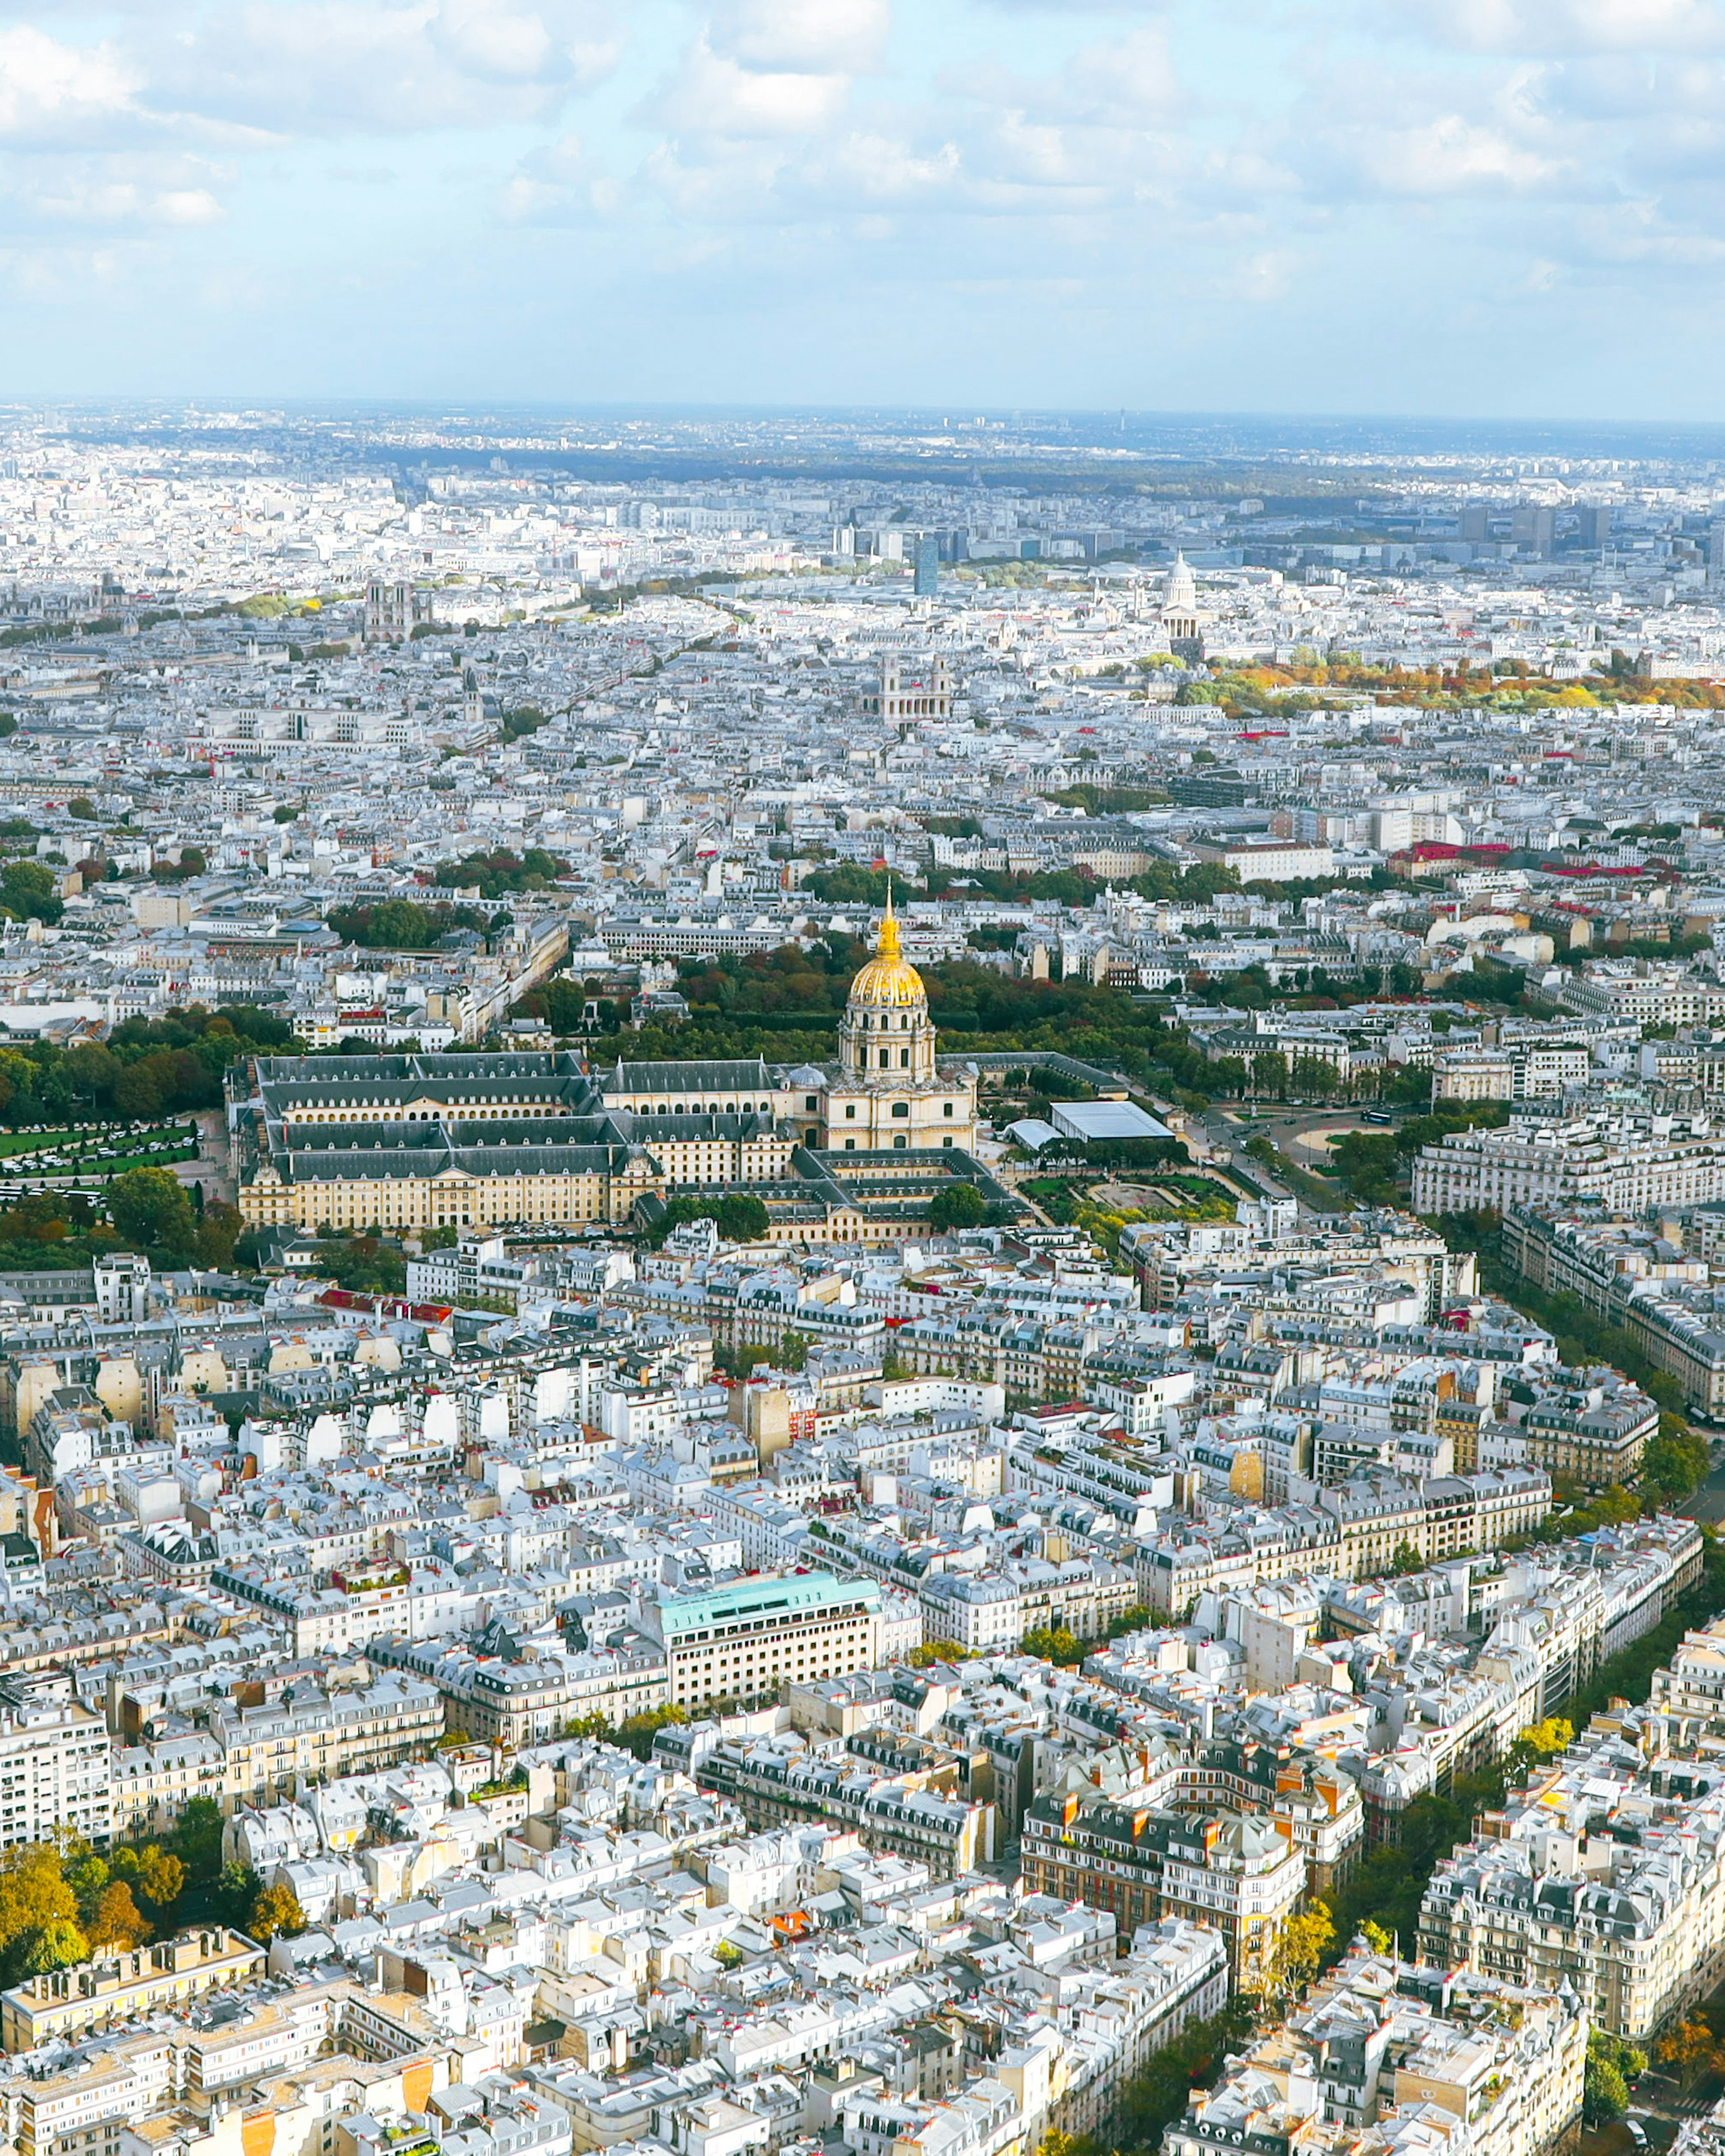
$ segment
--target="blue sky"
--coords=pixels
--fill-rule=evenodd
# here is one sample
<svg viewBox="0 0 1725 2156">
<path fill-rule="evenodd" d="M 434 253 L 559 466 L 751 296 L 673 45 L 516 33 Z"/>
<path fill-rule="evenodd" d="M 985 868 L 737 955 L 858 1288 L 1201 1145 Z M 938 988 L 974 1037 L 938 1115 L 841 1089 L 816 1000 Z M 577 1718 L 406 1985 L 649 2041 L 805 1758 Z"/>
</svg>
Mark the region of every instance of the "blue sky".
<svg viewBox="0 0 1725 2156">
<path fill-rule="evenodd" d="M 942 404 L 1725 418 L 1725 0 L 0 0 L 0 393 Z"/>
</svg>

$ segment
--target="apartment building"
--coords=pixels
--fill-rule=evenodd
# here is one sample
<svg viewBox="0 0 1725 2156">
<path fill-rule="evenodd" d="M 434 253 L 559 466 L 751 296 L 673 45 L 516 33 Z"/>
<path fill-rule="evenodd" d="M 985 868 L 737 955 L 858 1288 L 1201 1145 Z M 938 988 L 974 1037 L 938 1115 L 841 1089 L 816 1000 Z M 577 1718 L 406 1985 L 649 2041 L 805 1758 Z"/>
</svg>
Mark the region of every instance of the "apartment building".
<svg viewBox="0 0 1725 2156">
<path fill-rule="evenodd" d="M 1433 1103 L 1524 1100 L 1554 1097 L 1586 1083 L 1593 1067 L 1590 1052 L 1584 1045 L 1520 1043 L 1502 1047 L 1458 1049 L 1433 1058 Z"/>
<path fill-rule="evenodd" d="M 1692 972 L 1676 960 L 1604 958 L 1590 963 L 1584 970 L 1565 978 L 1559 1000 L 1567 1009 L 1612 1019 L 1631 1019 L 1641 1024 L 1713 1024 L 1725 1011 L 1725 986 L 1716 979 Z"/>
<path fill-rule="evenodd" d="M 70 2037 L 97 2026 L 114 2026 L 163 2010 L 182 2010 L 206 1993 L 253 1980 L 264 1972 L 267 1958 L 264 1948 L 239 1933 L 219 1928 L 197 1933 L 33 1978 L 0 1994 L 0 2046 L 10 2054 L 31 2050 L 51 2037 Z"/>
<path fill-rule="evenodd" d="M 1358 1471 L 1338 1488 L 1318 1490 L 1312 1502 L 1267 1511 L 1243 1507 L 1224 1523 L 1184 1526 L 1143 1544 L 1137 1562 L 1139 1589 L 1147 1606 L 1159 1613 L 1180 1614 L 1201 1594 L 1320 1569 L 1352 1579 L 1387 1570 L 1404 1544 L 1429 1563 L 1472 1549 L 1490 1549 L 1532 1531 L 1551 1510 L 1551 1480 L 1543 1470 L 1512 1467 L 1471 1474 L 1435 1476 L 1417 1482 L 1381 1471 Z"/>
<path fill-rule="evenodd" d="M 300 1776 L 328 1777 L 380 1769 L 436 1744 L 445 1730 L 443 1702 L 434 1686 L 408 1674 L 389 1670 L 367 1686 L 352 1691 L 327 1692 L 310 1683 L 279 1703 L 244 1706 L 227 1699 L 212 1704 L 205 1721 L 222 1753 L 223 1794 L 228 1800 L 261 1804 L 289 1794 Z"/>
<path fill-rule="evenodd" d="M 28 1679 L 16 1679 L 0 1687 L 0 1847 L 53 1840 L 63 1830 L 79 1835 L 98 1849 L 106 1849 L 113 1831 L 113 1805 L 110 1786 L 110 1738 L 102 1717 L 80 1704 L 34 1697 Z"/>
<path fill-rule="evenodd" d="M 1413 1164 L 1412 1207 L 1421 1214 L 1523 1206 L 1543 1212 L 1558 1212 L 1586 1198 L 1611 1210 L 1636 1213 L 1653 1205 L 1693 1204 L 1725 1196 L 1725 1136 L 1708 1119 L 1599 1111 L 1543 1124 L 1517 1120 L 1504 1128 L 1446 1133 L 1440 1143 L 1424 1147 Z"/>
<path fill-rule="evenodd" d="M 142 2118 L 177 2092 L 183 2075 L 177 2032 L 152 2031 L 122 2039 L 93 2056 L 74 2054 L 59 2071 L 29 2079 L 19 2092 L 9 2135 L 20 2156 L 76 2156 L 100 2146 L 104 2156 L 114 2156 L 123 2121 Z"/>
<path fill-rule="evenodd" d="M 1026 1887 L 1112 1912 L 1124 1936 L 1169 1916 L 1182 1917 L 1218 1932 L 1226 1944 L 1233 1984 L 1239 1989 L 1260 1974 L 1283 1920 L 1298 1908 L 1308 1887 L 1306 1860 L 1271 1821 L 1224 1811 L 1203 1814 L 1149 1807 L 1138 1809 L 1074 1792 L 1040 1797 L 1028 1808 L 1020 1830 Z"/>
<path fill-rule="evenodd" d="M 1615 1732 L 1598 1722 L 1562 1761 L 1542 1770 L 1486 1823 L 1486 1831 L 1441 1861 L 1422 1901 L 1418 1933 L 1420 1958 L 1438 1969 L 1472 1971 L 1539 1990 L 1571 1987 L 1595 2025 L 1638 2044 L 1725 1979 L 1725 1792 L 1666 1796 L 1620 1758 Z"/>
<path fill-rule="evenodd" d="M 841 1676 L 879 1664 L 881 1620 L 880 1589 L 871 1580 L 842 1580 L 829 1572 L 747 1578 L 703 1594 L 643 1595 L 639 1610 L 641 1630 L 665 1650 L 670 1700 L 675 1705 L 698 1706 L 711 1699 L 757 1700 L 776 1694 L 781 1683 Z"/>
<path fill-rule="evenodd" d="M 1554 1477 L 1562 1477 L 1592 1490 L 1631 1484 L 1638 1476 L 1644 1447 L 1658 1433 L 1659 1409 L 1653 1399 L 1613 1371 L 1601 1370 L 1573 1373 L 1579 1382 L 1544 1391 L 1524 1411 L 1517 1426 L 1525 1442 L 1527 1460 Z"/>
<path fill-rule="evenodd" d="M 968 1799 L 939 1793 L 947 1778 L 943 1768 L 889 1775 L 832 1747 L 812 1753 L 799 1739 L 724 1740 L 701 1757 L 695 1771 L 699 1785 L 735 1801 L 754 1828 L 782 1827 L 818 1818 L 854 1829 L 866 1850 L 923 1863 L 936 1880 L 949 1880 L 993 1859 L 998 1815 L 993 1800 Z"/>
<path fill-rule="evenodd" d="M 1502 1219 L 1502 1249 L 1506 1262 L 1548 1293 L 1574 1293 L 1596 1314 L 1625 1329 L 1652 1366 L 1678 1381 L 1689 1410 L 1713 1419 L 1725 1417 L 1725 1332 L 1712 1307 L 1710 1265 L 1717 1254 L 1717 1213 L 1707 1205 L 1627 1219 L 1601 1219 L 1594 1208 L 1566 1218 L 1553 1218 L 1527 1207 L 1512 1208 Z"/>
<path fill-rule="evenodd" d="M 1164 2134 L 1165 2156 L 1215 2156 L 1218 2149 L 1296 2148 L 1318 2156 L 1422 2156 L 1437 2145 L 1455 2156 L 1538 2156 L 1563 2143 L 1579 2126 L 1585 2072 L 1588 2015 L 1573 1994 L 1479 1975 L 1445 1981 L 1411 1965 L 1357 1951 L 1286 2019 L 1230 2063 L 1214 2089 L 1194 2092 L 1187 2113 Z"/>
<path fill-rule="evenodd" d="M 543 1653 L 529 1659 L 434 1640 L 374 1638 L 368 1650 L 372 1661 L 411 1671 L 437 1688 L 449 1728 L 509 1752 L 556 1735 L 569 1722 L 599 1712 L 614 1723 L 667 1703 L 666 1661 L 659 1643 L 633 1634 L 613 1645 L 579 1654 Z"/>
</svg>

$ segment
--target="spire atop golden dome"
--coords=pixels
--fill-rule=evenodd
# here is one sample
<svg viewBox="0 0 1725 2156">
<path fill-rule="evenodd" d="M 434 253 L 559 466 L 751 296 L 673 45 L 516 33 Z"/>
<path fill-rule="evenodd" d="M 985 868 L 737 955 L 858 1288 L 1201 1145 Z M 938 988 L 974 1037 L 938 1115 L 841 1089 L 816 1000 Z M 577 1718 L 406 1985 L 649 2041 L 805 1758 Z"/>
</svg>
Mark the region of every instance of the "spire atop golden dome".
<svg viewBox="0 0 1725 2156">
<path fill-rule="evenodd" d="M 919 974 L 904 958 L 890 887 L 878 937 L 875 956 L 856 975 L 850 993 L 850 1004 L 900 1009 L 927 1003 L 926 989 Z"/>
<path fill-rule="evenodd" d="M 877 956 L 885 958 L 898 958 L 902 956 L 898 927 L 894 912 L 891 886 L 889 880 L 885 911 L 880 929 L 876 947 Z"/>
</svg>

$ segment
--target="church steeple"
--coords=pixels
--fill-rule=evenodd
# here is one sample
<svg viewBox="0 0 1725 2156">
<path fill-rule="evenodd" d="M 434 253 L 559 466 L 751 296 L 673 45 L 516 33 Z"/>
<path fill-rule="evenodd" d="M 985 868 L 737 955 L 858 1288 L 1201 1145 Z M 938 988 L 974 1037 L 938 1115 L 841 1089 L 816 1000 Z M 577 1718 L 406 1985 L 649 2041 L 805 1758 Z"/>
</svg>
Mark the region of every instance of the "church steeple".
<svg viewBox="0 0 1725 2156">
<path fill-rule="evenodd" d="M 876 952 L 878 957 L 896 959 L 901 957 L 901 950 L 898 927 L 894 912 L 892 889 L 889 880 L 885 910 L 878 936 Z"/>
</svg>

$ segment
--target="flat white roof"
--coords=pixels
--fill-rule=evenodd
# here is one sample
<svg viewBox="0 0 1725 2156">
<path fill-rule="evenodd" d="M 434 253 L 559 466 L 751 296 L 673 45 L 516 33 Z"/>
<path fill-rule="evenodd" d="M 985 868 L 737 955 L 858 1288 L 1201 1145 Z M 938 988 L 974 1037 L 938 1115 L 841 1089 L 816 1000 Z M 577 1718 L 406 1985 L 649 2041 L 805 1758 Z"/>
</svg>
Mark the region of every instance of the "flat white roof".
<svg viewBox="0 0 1725 2156">
<path fill-rule="evenodd" d="M 1050 1114 L 1056 1130 L 1063 1135 L 1084 1140 L 1158 1139 L 1173 1136 L 1168 1127 L 1133 1103 L 1126 1101 L 1099 1101 L 1092 1102 L 1058 1102 L 1051 1104 Z"/>
</svg>

